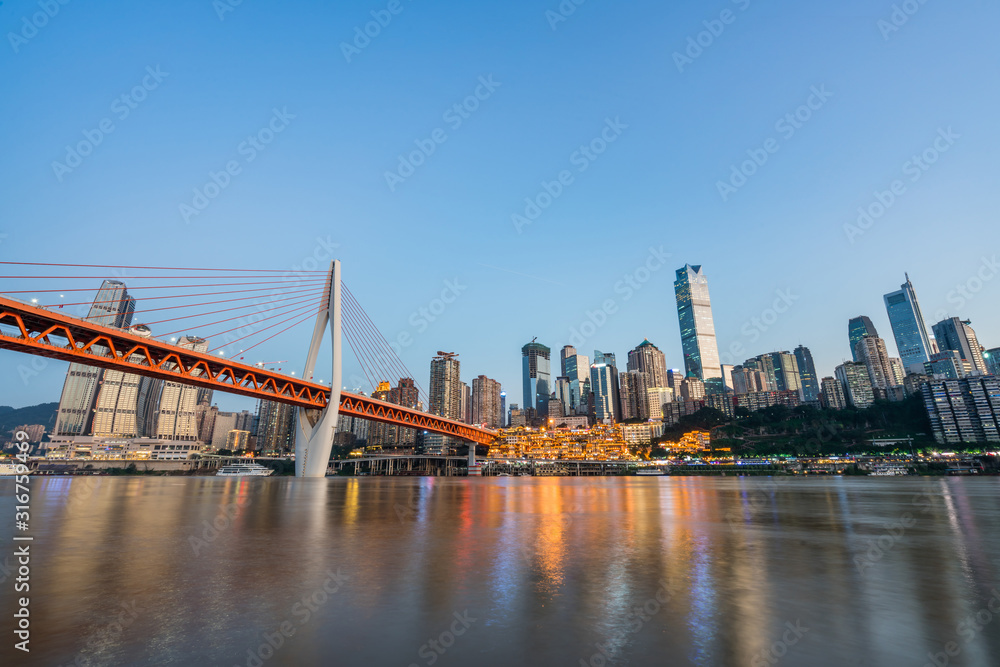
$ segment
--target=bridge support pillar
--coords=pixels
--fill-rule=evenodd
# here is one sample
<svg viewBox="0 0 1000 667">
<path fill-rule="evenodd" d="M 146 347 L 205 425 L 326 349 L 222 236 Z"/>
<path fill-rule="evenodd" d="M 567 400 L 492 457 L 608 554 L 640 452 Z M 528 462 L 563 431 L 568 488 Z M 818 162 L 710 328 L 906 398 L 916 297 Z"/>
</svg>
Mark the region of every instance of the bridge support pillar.
<svg viewBox="0 0 1000 667">
<path fill-rule="evenodd" d="M 296 448 L 296 477 L 326 477 L 338 419 L 342 382 L 341 284 L 341 264 L 338 259 L 331 263 L 329 278 L 329 292 L 317 317 L 302 379 L 312 380 L 318 355 L 328 324 L 331 332 L 332 368 L 330 398 L 326 407 L 322 410 L 299 409 L 297 417 Z"/>
</svg>

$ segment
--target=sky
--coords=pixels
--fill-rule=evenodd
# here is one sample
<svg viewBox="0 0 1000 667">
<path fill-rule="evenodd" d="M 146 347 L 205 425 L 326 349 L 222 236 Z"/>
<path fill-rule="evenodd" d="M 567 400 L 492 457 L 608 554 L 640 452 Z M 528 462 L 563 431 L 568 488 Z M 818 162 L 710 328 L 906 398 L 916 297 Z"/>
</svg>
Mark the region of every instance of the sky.
<svg viewBox="0 0 1000 667">
<path fill-rule="evenodd" d="M 687 263 L 702 265 L 709 281 L 720 351 L 727 363 L 803 344 L 811 349 L 822 377 L 848 357 L 847 319 L 868 314 L 895 355 L 882 295 L 898 289 L 908 271 L 930 325 L 946 316 L 969 318 L 986 348 L 1000 346 L 997 188 L 1000 5 L 974 0 L 800 2 L 749 0 L 701 2 L 511 0 L 501 3 L 413 0 L 340 1 L 184 0 L 167 3 L 13 1 L 0 3 L 0 133 L 0 261 L 289 270 L 341 258 L 344 280 L 388 340 L 408 340 L 399 356 L 426 390 L 431 357 L 439 350 L 458 353 L 465 382 L 483 373 L 502 382 L 510 403 L 521 403 L 520 347 L 535 338 L 557 351 L 572 341 L 583 354 L 611 350 L 621 359 L 646 337 L 664 351 L 669 367 L 683 366 L 673 286 L 674 271 Z M 67 365 L 2 351 L 0 405 L 22 406 L 58 400 Z M 304 364 L 311 327 L 308 323 L 256 349 L 262 358 Z M 236 172 L 211 200 L 197 200 L 207 184 L 231 163 Z M 253 408 L 246 398 L 215 396 L 222 409 Z M 278 128 L 258 150 L 244 142 L 267 127 Z M 77 161 L 67 150 L 89 137 L 96 145 Z M 5 278 L 0 292 L 39 286 Z M 361 373 L 345 354 L 345 384 Z M 435 304 L 446 289 L 451 303 Z"/>
</svg>

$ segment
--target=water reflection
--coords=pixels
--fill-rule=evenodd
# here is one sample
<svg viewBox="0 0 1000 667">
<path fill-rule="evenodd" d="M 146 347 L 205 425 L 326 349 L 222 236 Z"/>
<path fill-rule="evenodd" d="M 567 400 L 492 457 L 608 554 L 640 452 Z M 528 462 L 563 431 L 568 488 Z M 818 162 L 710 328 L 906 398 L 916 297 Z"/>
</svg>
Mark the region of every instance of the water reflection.
<svg viewBox="0 0 1000 667">
<path fill-rule="evenodd" d="M 294 630 L 265 661 L 267 665 L 327 664 L 348 665 L 457 665 L 644 664 L 748 665 L 781 652 L 784 664 L 835 665 L 851 664 L 920 665 L 950 642 L 958 642 L 961 664 L 1000 664 L 1000 618 L 966 639 L 958 624 L 988 604 L 1000 565 L 1000 518 L 995 480 L 797 480 L 682 478 L 503 478 L 485 479 L 383 478 L 306 479 L 136 478 L 37 479 L 32 507 L 36 531 L 32 607 L 37 646 L 26 664 L 129 664 L 248 664 L 285 621 Z M 0 512 L 12 517 L 12 492 L 1 483 Z M 909 513 L 914 521 L 890 542 L 887 531 Z M 1 594 L 5 610 L 13 607 L 12 590 L 5 585 Z M 464 612 L 469 630 L 450 635 Z M 809 629 L 787 644 L 791 626 Z M 324 587 L 331 577 L 344 578 L 341 587 Z"/>
</svg>

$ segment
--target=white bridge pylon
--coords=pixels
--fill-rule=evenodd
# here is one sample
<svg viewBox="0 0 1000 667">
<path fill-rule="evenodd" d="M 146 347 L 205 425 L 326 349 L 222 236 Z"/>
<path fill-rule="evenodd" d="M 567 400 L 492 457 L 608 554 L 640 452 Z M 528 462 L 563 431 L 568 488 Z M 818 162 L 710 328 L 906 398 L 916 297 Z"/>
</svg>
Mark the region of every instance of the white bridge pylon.
<svg viewBox="0 0 1000 667">
<path fill-rule="evenodd" d="M 296 477 L 326 477 L 338 418 L 342 384 L 341 275 L 341 262 L 334 259 L 330 268 L 328 293 L 318 314 L 303 374 L 303 380 L 312 380 L 319 351 L 328 325 L 331 333 L 332 357 L 332 369 L 330 397 L 326 407 L 321 410 L 298 408 L 295 449 L 296 455 Z"/>
</svg>

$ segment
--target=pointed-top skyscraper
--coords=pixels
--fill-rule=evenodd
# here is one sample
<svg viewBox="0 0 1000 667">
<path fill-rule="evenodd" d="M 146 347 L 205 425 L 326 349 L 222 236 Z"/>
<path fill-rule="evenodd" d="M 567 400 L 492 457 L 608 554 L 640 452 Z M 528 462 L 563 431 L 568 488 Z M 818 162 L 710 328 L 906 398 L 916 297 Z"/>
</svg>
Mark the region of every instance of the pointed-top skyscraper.
<svg viewBox="0 0 1000 667">
<path fill-rule="evenodd" d="M 674 284 L 686 374 L 695 376 L 704 381 L 723 377 L 715 332 L 707 279 L 700 265 L 686 265 L 676 271 L 676 280 Z"/>
<path fill-rule="evenodd" d="M 907 273 L 906 280 L 900 290 L 884 295 L 885 304 L 899 354 L 906 372 L 923 372 L 923 364 L 929 360 L 933 351 L 930 337 L 912 284 Z"/>
</svg>

